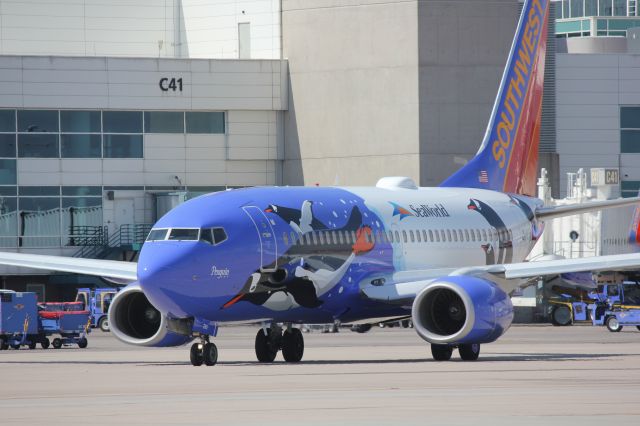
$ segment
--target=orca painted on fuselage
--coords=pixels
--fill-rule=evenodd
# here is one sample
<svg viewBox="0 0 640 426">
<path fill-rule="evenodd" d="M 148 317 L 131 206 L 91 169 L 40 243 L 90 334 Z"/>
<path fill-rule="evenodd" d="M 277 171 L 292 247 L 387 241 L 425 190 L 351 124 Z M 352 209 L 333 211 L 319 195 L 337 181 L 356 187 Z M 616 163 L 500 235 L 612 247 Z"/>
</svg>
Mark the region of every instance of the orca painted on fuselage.
<svg viewBox="0 0 640 426">
<path fill-rule="evenodd" d="M 469 210 L 478 211 L 496 231 L 498 236 L 498 255 L 496 259 L 492 245 L 487 243 L 488 247 L 482 246 L 487 256 L 487 262 L 498 263 L 511 263 L 513 258 L 513 242 L 509 237 L 510 233 L 505 223 L 495 210 L 486 203 L 477 199 L 471 198 L 467 207 Z"/>
<path fill-rule="evenodd" d="M 224 304 L 221 309 L 228 308 L 238 302 L 243 301 L 266 307 L 272 310 L 279 311 L 300 307 L 315 308 L 324 303 L 318 298 L 338 283 L 357 255 L 366 253 L 374 247 L 371 228 L 363 224 L 362 214 L 358 206 L 353 207 L 347 223 L 339 229 L 332 229 L 313 216 L 313 202 L 305 199 L 301 209 L 278 206 L 271 204 L 264 213 L 277 215 L 290 226 L 292 231 L 289 235 L 293 243 L 286 252 L 275 261 L 253 272 L 249 277 L 238 294 Z M 310 244 L 318 239 L 322 241 L 320 245 Z M 355 243 L 349 241 L 349 237 L 354 237 Z"/>
</svg>

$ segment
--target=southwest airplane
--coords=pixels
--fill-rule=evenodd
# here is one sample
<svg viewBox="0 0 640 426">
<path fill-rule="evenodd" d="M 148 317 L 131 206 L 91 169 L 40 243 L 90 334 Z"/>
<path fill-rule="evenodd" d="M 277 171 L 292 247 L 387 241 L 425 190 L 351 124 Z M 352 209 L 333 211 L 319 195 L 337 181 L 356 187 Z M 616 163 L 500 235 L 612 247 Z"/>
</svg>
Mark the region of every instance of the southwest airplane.
<svg viewBox="0 0 640 426">
<path fill-rule="evenodd" d="M 216 336 L 219 323 L 261 323 L 254 344 L 258 361 L 273 362 L 279 350 L 287 363 L 303 359 L 304 339 L 296 323 L 367 323 L 411 317 L 418 335 L 431 344 L 431 352 L 435 360 L 449 360 L 455 348 L 463 360 L 477 360 L 481 344 L 493 342 L 506 332 L 514 318 L 510 293 L 546 275 L 585 271 L 640 269 L 640 254 L 524 262 L 548 220 L 562 216 L 636 203 L 638 198 L 591 202 L 578 205 L 545 207 L 540 199 L 534 198 L 538 150 L 549 0 L 526 0 L 482 145 L 474 158 L 436 188 L 418 188 L 408 177 L 382 177 L 375 187 L 264 187 L 225 191 L 195 198 L 173 209 L 154 225 L 136 263 L 8 253 L 0 253 L 0 264 L 95 275 L 131 282 L 115 296 L 109 311 L 109 324 L 115 336 L 126 343 L 147 346 L 178 346 L 197 339 L 189 351 L 192 365 L 215 365 L 218 352 L 211 338 Z"/>
</svg>

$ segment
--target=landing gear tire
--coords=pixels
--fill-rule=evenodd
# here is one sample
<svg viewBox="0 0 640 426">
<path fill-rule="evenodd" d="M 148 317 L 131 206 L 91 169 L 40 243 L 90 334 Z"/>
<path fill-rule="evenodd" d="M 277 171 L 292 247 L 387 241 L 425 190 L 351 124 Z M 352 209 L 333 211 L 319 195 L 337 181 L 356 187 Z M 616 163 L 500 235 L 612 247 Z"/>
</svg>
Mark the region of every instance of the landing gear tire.
<svg viewBox="0 0 640 426">
<path fill-rule="evenodd" d="M 458 347 L 459 354 L 462 360 L 467 361 L 474 361 L 478 359 L 480 352 L 480 344 L 463 344 Z"/>
<path fill-rule="evenodd" d="M 206 366 L 212 366 L 216 364 L 218 357 L 218 353 L 216 345 L 212 343 L 206 343 L 203 347 L 202 353 L 202 357 Z"/>
<path fill-rule="evenodd" d="M 195 343 L 191 346 L 190 351 L 190 360 L 192 365 L 195 366 L 200 366 L 204 363 L 203 351 L 201 348 L 201 344 L 199 343 Z"/>
<path fill-rule="evenodd" d="M 567 306 L 561 305 L 555 307 L 552 312 L 551 317 L 551 321 L 553 325 L 560 326 L 567 326 L 571 324 L 571 310 Z"/>
<path fill-rule="evenodd" d="M 102 317 L 99 321 L 98 325 L 102 332 L 109 332 L 110 330 L 109 326 L 108 317 Z"/>
<path fill-rule="evenodd" d="M 296 328 L 292 328 L 284 331 L 282 341 L 282 354 L 285 361 L 292 363 L 301 361 L 304 351 L 304 339 L 300 330 Z"/>
<path fill-rule="evenodd" d="M 51 342 L 50 341 L 48 338 L 45 338 L 41 341 L 41 345 L 42 349 L 48 349 L 50 345 Z"/>
<path fill-rule="evenodd" d="M 431 344 L 431 351 L 434 361 L 446 361 L 450 359 L 452 355 L 453 349 L 451 346 L 445 345 L 435 344 Z"/>
<path fill-rule="evenodd" d="M 611 332 L 620 332 L 623 328 L 623 327 L 619 322 L 617 318 L 613 316 L 610 316 L 606 321 L 606 325 L 607 329 Z"/>
<path fill-rule="evenodd" d="M 278 339 L 274 339 L 273 332 L 270 328 L 258 330 L 255 341 L 255 351 L 258 361 L 264 363 L 269 363 L 274 361 L 279 349 Z"/>
<path fill-rule="evenodd" d="M 62 346 L 62 340 L 59 338 L 54 338 L 52 344 L 53 348 L 56 349 L 60 349 Z"/>
</svg>

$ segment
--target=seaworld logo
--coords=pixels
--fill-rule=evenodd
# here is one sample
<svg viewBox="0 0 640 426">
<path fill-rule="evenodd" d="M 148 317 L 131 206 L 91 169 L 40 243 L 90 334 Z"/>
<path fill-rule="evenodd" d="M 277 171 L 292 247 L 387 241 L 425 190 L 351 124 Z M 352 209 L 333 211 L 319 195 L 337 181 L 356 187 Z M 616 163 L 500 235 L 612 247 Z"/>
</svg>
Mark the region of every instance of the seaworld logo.
<svg viewBox="0 0 640 426">
<path fill-rule="evenodd" d="M 417 217 L 449 217 L 450 215 L 446 209 L 442 204 L 435 204 L 431 206 L 427 204 L 421 204 L 417 206 L 409 205 L 410 210 L 407 209 L 395 203 L 391 202 L 390 203 L 394 208 L 392 216 L 400 216 L 400 220 L 410 216 Z"/>
</svg>

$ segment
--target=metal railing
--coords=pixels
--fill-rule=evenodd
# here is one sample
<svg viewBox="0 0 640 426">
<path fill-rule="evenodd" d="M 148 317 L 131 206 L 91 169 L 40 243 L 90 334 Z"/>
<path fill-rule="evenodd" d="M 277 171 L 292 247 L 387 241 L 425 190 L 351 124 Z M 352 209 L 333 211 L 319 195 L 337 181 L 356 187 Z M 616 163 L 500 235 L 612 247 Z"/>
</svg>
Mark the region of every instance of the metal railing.
<svg viewBox="0 0 640 426">
<path fill-rule="evenodd" d="M 149 224 L 124 224 L 119 227 L 117 231 L 109 235 L 107 228 L 103 226 L 104 230 L 103 238 L 100 240 L 101 244 L 97 244 L 85 245 L 77 252 L 72 256 L 79 258 L 105 258 L 115 250 L 126 250 L 139 251 L 153 225 Z M 86 242 L 98 242 L 98 239 L 94 240 L 87 239 Z"/>
</svg>

